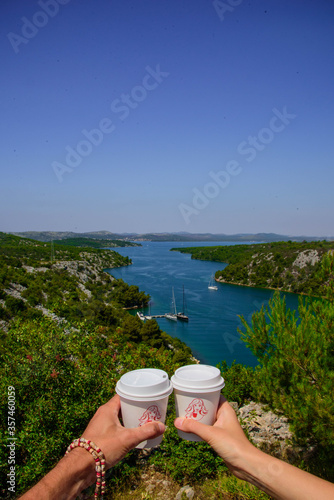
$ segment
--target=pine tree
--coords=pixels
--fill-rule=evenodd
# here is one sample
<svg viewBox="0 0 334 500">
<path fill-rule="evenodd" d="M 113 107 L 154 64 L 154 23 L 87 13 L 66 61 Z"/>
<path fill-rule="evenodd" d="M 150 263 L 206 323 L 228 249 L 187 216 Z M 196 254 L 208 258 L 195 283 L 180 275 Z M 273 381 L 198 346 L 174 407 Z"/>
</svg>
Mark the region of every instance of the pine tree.
<svg viewBox="0 0 334 500">
<path fill-rule="evenodd" d="M 260 363 L 256 370 L 255 389 L 259 399 L 282 411 L 288 417 L 297 438 L 305 443 L 315 444 L 322 455 L 327 455 L 327 461 L 331 461 L 329 455 L 333 455 L 334 441 L 334 282 L 334 255 L 329 253 L 324 256 L 319 274 L 323 285 L 323 299 L 299 297 L 298 313 L 287 309 L 285 299 L 276 291 L 268 306 L 253 314 L 251 326 L 241 317 L 245 330 L 240 332 L 247 345 L 257 357 Z M 333 479 L 333 472 L 327 471 L 322 474 L 329 476 Z"/>
</svg>

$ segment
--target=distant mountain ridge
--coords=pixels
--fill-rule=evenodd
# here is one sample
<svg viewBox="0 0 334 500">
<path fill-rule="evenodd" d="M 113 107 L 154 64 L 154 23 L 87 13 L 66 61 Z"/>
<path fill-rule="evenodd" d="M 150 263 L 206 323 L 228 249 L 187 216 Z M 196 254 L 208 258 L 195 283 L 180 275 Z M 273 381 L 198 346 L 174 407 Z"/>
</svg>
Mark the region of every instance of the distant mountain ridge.
<svg viewBox="0 0 334 500">
<path fill-rule="evenodd" d="M 57 240 L 72 238 L 90 238 L 110 240 L 137 241 L 197 241 L 201 242 L 220 241 L 243 242 L 247 241 L 260 242 L 297 241 L 297 242 L 308 241 L 320 241 L 325 240 L 330 241 L 334 241 L 334 236 L 303 236 L 282 235 L 274 233 L 239 233 L 230 235 L 224 234 L 179 232 L 171 233 L 167 232 L 157 233 L 154 232 L 141 234 L 137 233 L 114 233 L 103 230 L 90 232 L 78 233 L 67 231 L 36 231 L 14 232 L 8 233 L 19 236 L 34 239 L 40 241 L 46 241 Z"/>
</svg>

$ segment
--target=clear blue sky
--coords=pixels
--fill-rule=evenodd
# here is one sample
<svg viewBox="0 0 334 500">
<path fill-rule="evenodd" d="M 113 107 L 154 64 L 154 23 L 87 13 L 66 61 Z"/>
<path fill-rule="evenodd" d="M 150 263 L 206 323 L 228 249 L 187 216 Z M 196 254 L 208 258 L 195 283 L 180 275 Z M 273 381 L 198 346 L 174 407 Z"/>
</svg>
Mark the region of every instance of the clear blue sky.
<svg viewBox="0 0 334 500">
<path fill-rule="evenodd" d="M 0 7 L 2 88 L 1 93 L 1 231 L 46 230 L 136 232 L 182 231 L 223 233 L 272 232 L 294 235 L 334 235 L 333 219 L 334 155 L 333 123 L 334 113 L 334 3 L 329 0 L 230 0 L 215 2 L 200 0 L 79 0 L 3 0 Z"/>
</svg>

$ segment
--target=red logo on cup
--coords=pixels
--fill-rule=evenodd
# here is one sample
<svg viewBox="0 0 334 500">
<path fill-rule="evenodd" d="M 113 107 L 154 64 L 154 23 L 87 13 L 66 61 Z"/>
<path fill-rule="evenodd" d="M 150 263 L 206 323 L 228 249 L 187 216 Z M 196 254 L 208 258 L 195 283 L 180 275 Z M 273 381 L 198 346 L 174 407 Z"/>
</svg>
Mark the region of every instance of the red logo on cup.
<svg viewBox="0 0 334 500">
<path fill-rule="evenodd" d="M 198 421 L 202 419 L 208 412 L 206 408 L 202 399 L 197 398 L 192 400 L 185 411 L 186 412 L 185 417 L 186 418 L 194 419 Z"/>
<path fill-rule="evenodd" d="M 139 420 L 141 426 L 147 423 L 155 421 L 160 420 L 161 416 L 159 409 L 157 405 L 153 405 L 148 408 L 145 411 Z"/>
</svg>

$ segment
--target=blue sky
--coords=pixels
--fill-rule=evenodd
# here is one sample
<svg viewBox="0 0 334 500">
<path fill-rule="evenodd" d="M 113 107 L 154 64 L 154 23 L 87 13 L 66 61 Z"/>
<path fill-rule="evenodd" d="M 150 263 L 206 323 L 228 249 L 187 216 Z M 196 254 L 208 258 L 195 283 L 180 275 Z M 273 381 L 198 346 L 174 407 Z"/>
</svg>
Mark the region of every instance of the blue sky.
<svg viewBox="0 0 334 500">
<path fill-rule="evenodd" d="M 294 235 L 334 236 L 333 156 L 334 77 L 334 3 L 329 0 L 224 0 L 218 1 L 142 0 L 39 0 L 4 0 L 1 5 L 1 28 L 2 104 L 0 165 L 1 169 L 0 231 L 46 230 L 134 232 L 173 231 L 232 233 L 272 232 Z"/>
</svg>

